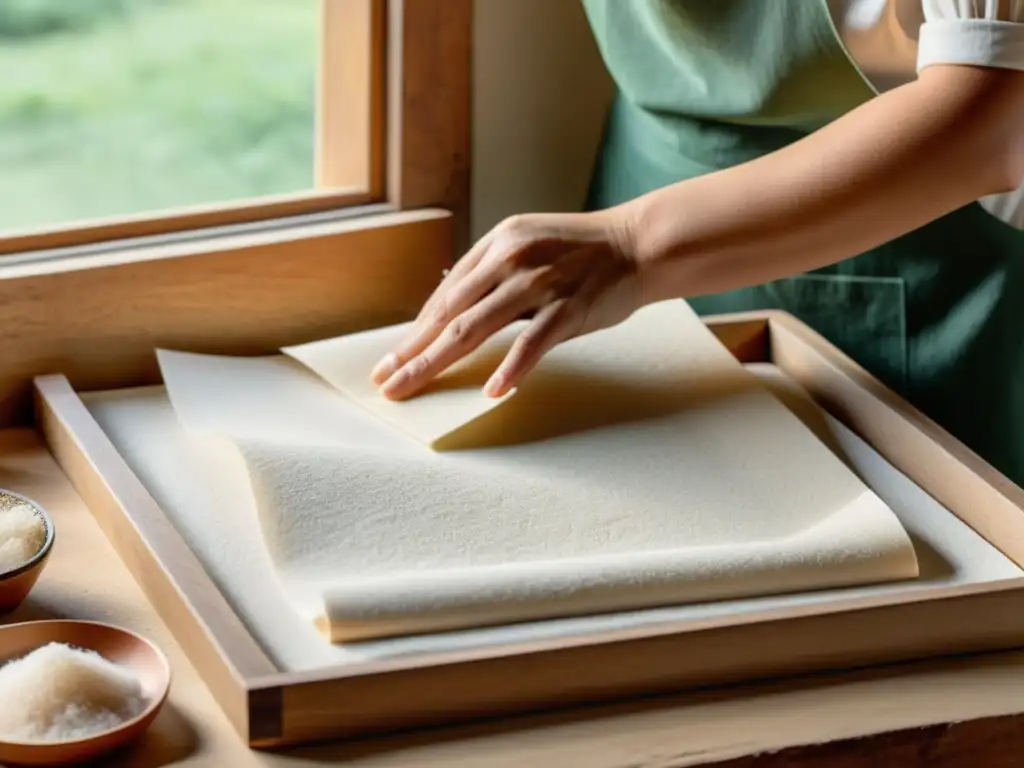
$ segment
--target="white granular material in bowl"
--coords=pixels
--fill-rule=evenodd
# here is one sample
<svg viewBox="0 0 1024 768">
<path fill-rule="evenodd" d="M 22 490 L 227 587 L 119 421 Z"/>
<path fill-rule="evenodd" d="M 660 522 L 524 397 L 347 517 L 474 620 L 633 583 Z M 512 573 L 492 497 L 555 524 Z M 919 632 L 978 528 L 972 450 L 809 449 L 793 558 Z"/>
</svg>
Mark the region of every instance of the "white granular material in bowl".
<svg viewBox="0 0 1024 768">
<path fill-rule="evenodd" d="M 114 728 L 141 714 L 146 705 L 140 684 L 133 672 L 122 665 L 116 664 L 91 651 L 78 649 L 62 643 L 49 643 L 23 657 L 0 666 L 0 740 L 18 742 L 64 742 L 83 739 Z"/>
<path fill-rule="evenodd" d="M 0 509 L 0 574 L 17 569 L 31 560 L 42 548 L 46 540 L 46 526 L 42 517 L 28 504 L 18 504 L 5 510 Z"/>
</svg>

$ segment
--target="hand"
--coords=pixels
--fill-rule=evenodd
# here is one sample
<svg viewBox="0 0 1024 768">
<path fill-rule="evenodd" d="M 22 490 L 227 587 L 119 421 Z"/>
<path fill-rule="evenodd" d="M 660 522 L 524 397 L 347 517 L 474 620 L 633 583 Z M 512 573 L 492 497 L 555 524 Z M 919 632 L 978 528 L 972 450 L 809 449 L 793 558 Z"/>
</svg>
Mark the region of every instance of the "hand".
<svg viewBox="0 0 1024 768">
<path fill-rule="evenodd" d="M 511 217 L 483 237 L 452 269 L 422 309 L 410 333 L 394 351 L 378 363 L 371 375 L 385 397 L 401 400 L 418 392 L 438 375 L 513 321 L 533 316 L 483 390 L 495 398 L 512 389 L 552 347 L 565 340 L 617 324 L 640 307 L 639 272 L 629 224 L 614 210 L 595 213 L 569 214 L 534 214 Z"/>
</svg>

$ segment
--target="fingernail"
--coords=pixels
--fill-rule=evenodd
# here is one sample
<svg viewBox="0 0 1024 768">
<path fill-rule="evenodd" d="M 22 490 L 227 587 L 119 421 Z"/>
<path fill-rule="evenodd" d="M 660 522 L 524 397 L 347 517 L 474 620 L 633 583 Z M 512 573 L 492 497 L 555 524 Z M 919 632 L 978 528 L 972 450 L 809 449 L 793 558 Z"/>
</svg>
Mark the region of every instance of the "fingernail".
<svg viewBox="0 0 1024 768">
<path fill-rule="evenodd" d="M 383 396 L 387 398 L 392 399 L 399 395 L 403 385 L 406 383 L 405 378 L 402 374 L 402 369 L 400 368 L 387 378 L 380 387 L 380 391 Z"/>
<path fill-rule="evenodd" d="M 371 373 L 371 379 L 375 384 L 380 385 L 388 380 L 392 375 L 397 367 L 398 360 L 396 353 L 389 353 L 376 364 Z"/>
<path fill-rule="evenodd" d="M 492 397 L 496 397 L 500 392 L 503 381 L 503 377 L 498 373 L 494 373 L 486 383 L 483 390 L 485 395 Z"/>
</svg>

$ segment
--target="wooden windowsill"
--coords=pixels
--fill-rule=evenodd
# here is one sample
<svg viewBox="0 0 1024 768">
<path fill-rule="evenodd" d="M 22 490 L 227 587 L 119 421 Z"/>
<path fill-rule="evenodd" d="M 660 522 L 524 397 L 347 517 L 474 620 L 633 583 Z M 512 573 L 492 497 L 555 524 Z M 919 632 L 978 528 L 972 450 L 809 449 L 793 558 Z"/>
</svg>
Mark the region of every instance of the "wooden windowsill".
<svg viewBox="0 0 1024 768">
<path fill-rule="evenodd" d="M 158 378 L 154 349 L 161 346 L 211 352 L 229 349 L 236 354 L 268 354 L 285 345 L 413 317 L 453 261 L 453 216 L 445 210 L 425 209 L 363 216 L 266 231 L 79 254 L 0 259 L 0 427 L 26 423 L 30 416 L 30 387 L 32 377 L 61 371 L 83 388 L 140 385 Z"/>
<path fill-rule="evenodd" d="M 25 252 L 84 246 L 127 239 L 149 237 L 163 234 L 202 230 L 206 228 L 265 221 L 271 218 L 279 218 L 346 209 L 370 203 L 373 199 L 366 192 L 343 190 L 301 193 L 263 198 L 257 200 L 189 207 L 171 211 L 160 211 L 99 219 L 83 222 L 74 222 L 61 226 L 0 236 L 0 256 Z"/>
</svg>

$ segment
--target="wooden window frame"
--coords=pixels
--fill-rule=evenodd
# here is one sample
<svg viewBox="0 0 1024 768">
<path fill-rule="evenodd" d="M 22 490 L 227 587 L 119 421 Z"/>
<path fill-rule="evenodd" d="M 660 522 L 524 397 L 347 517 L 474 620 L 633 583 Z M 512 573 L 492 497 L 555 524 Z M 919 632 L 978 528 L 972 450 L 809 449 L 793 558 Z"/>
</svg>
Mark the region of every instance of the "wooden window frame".
<svg viewBox="0 0 1024 768">
<path fill-rule="evenodd" d="M 58 249 L 182 233 L 337 211 L 359 215 L 426 207 L 441 207 L 451 212 L 456 244 L 463 246 L 468 235 L 472 0 L 319 0 L 321 19 L 314 164 L 315 187 L 307 192 L 98 219 L 0 237 L 0 255 Z"/>
</svg>

